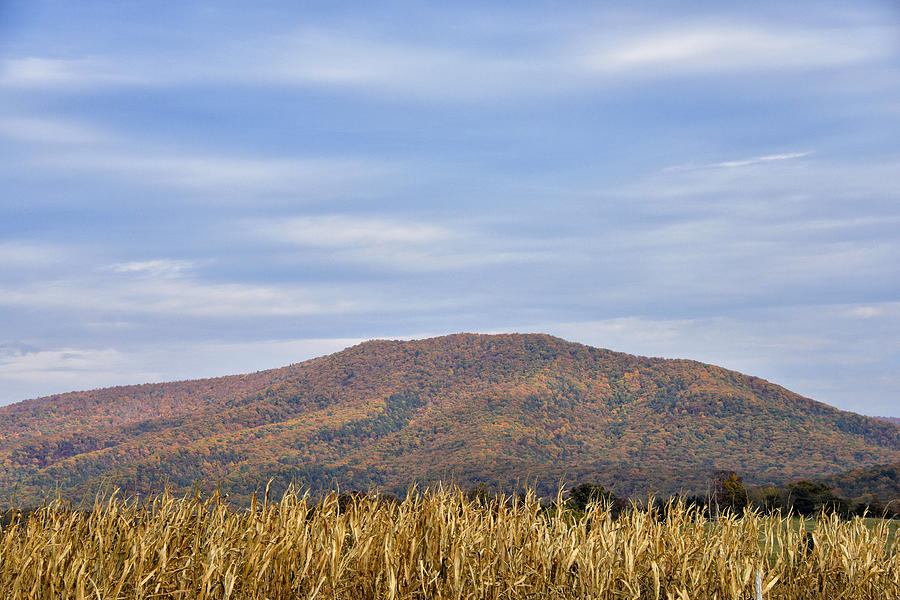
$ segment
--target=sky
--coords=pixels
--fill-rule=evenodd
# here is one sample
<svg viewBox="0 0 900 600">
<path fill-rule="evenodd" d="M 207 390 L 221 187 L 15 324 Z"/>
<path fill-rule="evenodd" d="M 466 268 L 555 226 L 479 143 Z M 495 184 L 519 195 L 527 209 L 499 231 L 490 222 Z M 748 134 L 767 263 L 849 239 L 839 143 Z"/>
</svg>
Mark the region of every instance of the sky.
<svg viewBox="0 0 900 600">
<path fill-rule="evenodd" d="M 644 355 L 701 360 L 764 378 L 808 397 L 863 414 L 900 416 L 900 7 L 892 1 L 543 3 L 26 1 L 0 0 L 0 404 L 73 390 L 248 372 L 290 364 L 374 338 L 412 339 L 458 332 L 544 332 L 589 345 Z"/>
</svg>

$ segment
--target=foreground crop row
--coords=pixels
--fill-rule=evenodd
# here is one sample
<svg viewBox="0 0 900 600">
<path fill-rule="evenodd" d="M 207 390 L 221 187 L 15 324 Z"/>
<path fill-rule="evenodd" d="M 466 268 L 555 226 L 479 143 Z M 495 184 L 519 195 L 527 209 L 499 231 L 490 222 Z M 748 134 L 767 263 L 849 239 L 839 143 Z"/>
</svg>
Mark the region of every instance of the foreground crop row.
<svg viewBox="0 0 900 600">
<path fill-rule="evenodd" d="M 677 504 L 667 507 L 664 519 L 652 511 L 631 510 L 614 519 L 603 507 L 592 504 L 584 514 L 543 509 L 533 495 L 507 501 L 498 498 L 486 503 L 469 499 L 457 490 L 414 491 L 402 504 L 364 497 L 345 502 L 332 495 L 317 503 L 290 491 L 278 503 L 257 502 L 248 510 L 234 511 L 217 499 L 159 497 L 143 504 L 128 503 L 116 496 L 97 503 L 91 512 L 72 512 L 56 501 L 0 532 L 0 597 L 11 599 L 64 598 L 278 599 L 285 598 L 549 599 L 576 598 L 767 598 L 771 599 L 900 598 L 900 543 L 890 539 L 888 522 L 824 518 L 808 524 L 809 534 L 793 518 L 750 514 L 709 522 L 695 510 Z"/>
</svg>

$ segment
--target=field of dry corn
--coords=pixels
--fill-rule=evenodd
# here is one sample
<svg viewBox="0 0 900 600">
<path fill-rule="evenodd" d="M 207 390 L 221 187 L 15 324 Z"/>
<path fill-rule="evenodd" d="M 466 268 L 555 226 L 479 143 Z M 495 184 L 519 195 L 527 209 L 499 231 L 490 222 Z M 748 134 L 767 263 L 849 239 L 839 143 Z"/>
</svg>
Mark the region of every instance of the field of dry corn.
<svg viewBox="0 0 900 600">
<path fill-rule="evenodd" d="M 869 523 L 823 518 L 811 525 L 811 535 L 798 531 L 796 520 L 752 514 L 709 522 L 694 510 L 677 505 L 669 508 L 666 520 L 645 511 L 629 511 L 615 519 L 601 507 L 592 505 L 584 515 L 543 509 L 533 494 L 514 501 L 488 504 L 468 500 L 457 490 L 414 491 L 403 504 L 362 497 L 342 506 L 334 494 L 318 502 L 290 491 L 278 502 L 260 501 L 247 510 L 233 510 L 217 499 L 158 497 L 142 504 L 124 502 L 118 495 L 96 503 L 92 511 L 73 511 L 56 501 L 0 532 L 0 598 L 7 599 L 289 599 L 576 599 L 718 599 L 757 598 L 775 599 L 900 598 L 900 542 L 889 539 L 888 522 Z"/>
</svg>

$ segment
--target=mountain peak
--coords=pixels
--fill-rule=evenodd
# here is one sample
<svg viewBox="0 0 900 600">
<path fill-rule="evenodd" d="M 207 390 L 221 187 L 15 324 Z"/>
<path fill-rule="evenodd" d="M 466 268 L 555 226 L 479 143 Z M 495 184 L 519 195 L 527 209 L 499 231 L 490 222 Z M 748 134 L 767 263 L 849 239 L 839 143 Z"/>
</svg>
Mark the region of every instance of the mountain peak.
<svg viewBox="0 0 900 600">
<path fill-rule="evenodd" d="M 774 483 L 797 477 L 811 477 L 900 460 L 900 427 L 835 409 L 757 378 L 699 362 L 640 357 L 582 345 L 544 334 L 526 333 L 483 334 L 462 333 L 418 340 L 371 340 L 321 358 L 247 375 L 70 393 L 0 408 L 0 489 L 17 489 L 20 497 L 34 498 L 56 486 L 74 496 L 89 496 L 109 475 L 127 489 L 150 491 L 163 480 L 185 490 L 196 480 L 220 481 L 239 500 L 271 479 L 277 488 L 293 481 L 305 486 L 404 490 L 409 484 L 451 480 L 467 485 L 481 481 L 509 487 L 526 480 L 549 492 L 562 480 L 598 482 L 622 495 L 704 488 L 708 475 L 717 468 L 736 469 L 749 483 Z"/>
</svg>

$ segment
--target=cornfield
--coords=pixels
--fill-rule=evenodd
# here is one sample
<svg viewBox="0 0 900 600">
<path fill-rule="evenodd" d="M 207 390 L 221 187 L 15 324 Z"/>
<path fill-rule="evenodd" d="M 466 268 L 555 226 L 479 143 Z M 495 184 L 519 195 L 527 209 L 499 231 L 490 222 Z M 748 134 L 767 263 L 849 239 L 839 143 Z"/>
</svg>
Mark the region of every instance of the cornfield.
<svg viewBox="0 0 900 600">
<path fill-rule="evenodd" d="M 662 512 L 634 509 L 614 518 L 604 506 L 590 505 L 584 514 L 543 508 L 532 493 L 514 499 L 472 500 L 457 489 L 413 491 L 403 503 L 363 496 L 344 503 L 335 493 L 317 501 L 291 490 L 278 502 L 254 501 L 250 509 L 234 509 L 218 496 L 176 498 L 165 494 L 137 504 L 116 494 L 98 500 L 90 511 L 75 511 L 57 499 L 0 532 L 0 598 L 7 599 L 288 599 L 634 599 L 773 599 L 900 598 L 900 543 L 889 539 L 888 522 L 843 521 L 824 516 L 809 525 L 809 534 L 790 516 L 764 516 L 753 512 L 709 522 L 695 509 L 673 502 Z"/>
</svg>

